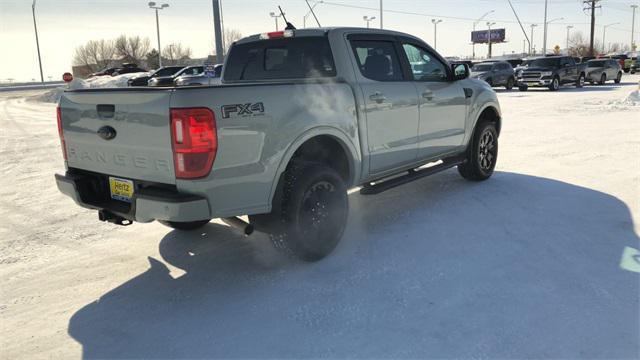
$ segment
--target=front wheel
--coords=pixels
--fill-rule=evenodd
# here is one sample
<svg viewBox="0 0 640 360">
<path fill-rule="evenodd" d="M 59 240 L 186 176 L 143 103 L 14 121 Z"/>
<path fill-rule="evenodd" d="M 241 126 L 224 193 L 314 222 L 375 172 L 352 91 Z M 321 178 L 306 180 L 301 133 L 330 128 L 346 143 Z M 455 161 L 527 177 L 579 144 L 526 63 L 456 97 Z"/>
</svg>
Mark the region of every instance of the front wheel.
<svg viewBox="0 0 640 360">
<path fill-rule="evenodd" d="M 330 167 L 318 163 L 297 162 L 290 165 L 283 177 L 282 192 L 274 200 L 274 212 L 265 215 L 251 216 L 249 221 L 260 225 L 258 229 L 267 232 L 276 248 L 293 257 L 306 261 L 318 261 L 325 257 L 334 250 L 341 238 L 347 221 L 348 211 L 348 202 L 346 185 L 338 173 Z"/>
<path fill-rule="evenodd" d="M 164 225 L 172 228 L 178 230 L 186 231 L 193 230 L 200 228 L 204 226 L 210 222 L 210 220 L 204 220 L 188 222 L 178 222 L 172 221 L 158 220 L 158 222 Z"/>
<path fill-rule="evenodd" d="M 616 79 L 613 81 L 617 84 L 619 84 L 621 81 L 622 76 L 622 72 L 619 72 L 617 75 Z"/>
<path fill-rule="evenodd" d="M 526 91 L 528 90 L 528 86 L 526 85 L 519 85 L 518 87 L 519 91 Z"/>
<path fill-rule="evenodd" d="M 498 152 L 498 134 L 494 123 L 488 122 L 483 122 L 478 125 L 467 152 L 467 160 L 457 167 L 460 174 L 463 178 L 473 181 L 482 181 L 488 179 L 493 174 L 497 160 Z"/>
<path fill-rule="evenodd" d="M 550 85 L 549 86 L 549 90 L 553 91 L 557 91 L 559 89 L 560 83 L 559 79 L 558 77 L 554 77 Z"/>
</svg>

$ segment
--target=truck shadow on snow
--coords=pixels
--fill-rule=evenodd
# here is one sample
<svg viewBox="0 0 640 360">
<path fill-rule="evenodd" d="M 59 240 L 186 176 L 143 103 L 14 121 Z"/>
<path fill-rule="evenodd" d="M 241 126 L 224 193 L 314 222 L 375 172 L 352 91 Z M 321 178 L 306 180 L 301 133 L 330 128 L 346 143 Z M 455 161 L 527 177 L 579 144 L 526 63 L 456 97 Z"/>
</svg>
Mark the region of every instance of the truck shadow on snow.
<svg viewBox="0 0 640 360">
<path fill-rule="evenodd" d="M 621 270 L 618 265 L 624 246 L 639 246 L 627 205 L 611 195 L 554 180 L 498 171 L 492 180 L 481 183 L 467 183 L 453 170 L 371 197 L 351 195 L 350 221 L 342 242 L 331 256 L 319 263 L 303 264 L 285 260 L 275 252 L 264 235 L 246 238 L 233 229 L 212 223 L 200 231 L 185 233 L 171 231 L 159 242 L 162 261 L 149 258 L 151 268 L 74 313 L 67 332 L 83 346 L 83 358 L 147 358 L 402 357 L 485 357 L 520 358 L 601 357 L 630 358 L 638 353 L 638 274 Z M 165 263 L 185 271 L 175 275 Z"/>
</svg>

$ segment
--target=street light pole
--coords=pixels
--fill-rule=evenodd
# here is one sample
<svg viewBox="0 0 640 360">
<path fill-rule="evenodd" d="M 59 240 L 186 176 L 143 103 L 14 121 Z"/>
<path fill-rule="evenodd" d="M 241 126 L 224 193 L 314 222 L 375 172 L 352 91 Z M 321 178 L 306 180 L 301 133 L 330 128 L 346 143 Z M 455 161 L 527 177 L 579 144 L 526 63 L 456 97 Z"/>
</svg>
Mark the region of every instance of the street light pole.
<svg viewBox="0 0 640 360">
<path fill-rule="evenodd" d="M 547 24 L 548 26 L 547 18 L 548 0 L 545 0 L 544 15 L 543 34 L 543 50 L 542 55 L 546 57 L 547 41 Z"/>
<path fill-rule="evenodd" d="M 490 10 L 484 14 L 473 23 L 473 31 L 477 30 L 476 29 L 476 25 L 481 21 L 488 15 L 496 11 L 494 10 Z M 475 59 L 475 44 L 472 40 L 472 58 Z"/>
<path fill-rule="evenodd" d="M 158 57 L 159 67 L 162 67 L 162 58 L 161 51 L 162 53 L 160 37 L 159 22 L 159 17 L 158 10 L 161 10 L 165 8 L 169 7 L 169 4 L 163 4 L 159 6 L 157 6 L 155 2 L 149 2 L 148 4 L 149 8 L 154 9 L 155 11 L 157 29 L 158 51 Z"/>
<path fill-rule="evenodd" d="M 366 22 L 367 26 L 367 28 L 370 28 L 370 22 L 374 20 L 375 19 L 377 18 L 375 16 L 371 17 L 369 17 L 365 15 L 364 17 L 363 15 L 363 20 Z"/>
<path fill-rule="evenodd" d="M 437 50 L 437 25 L 443 21 L 444 20 L 438 19 L 439 20 L 433 19 L 431 19 L 431 21 L 434 26 L 434 50 Z"/>
<path fill-rule="evenodd" d="M 490 59 L 492 56 L 492 49 L 491 30 L 491 26 L 497 24 L 494 22 L 487 22 L 486 24 L 488 28 L 488 58 Z"/>
<path fill-rule="evenodd" d="M 283 15 L 279 14 L 276 14 L 275 12 L 270 12 L 270 16 L 275 19 L 276 32 L 279 28 L 278 18 L 279 18 Z"/>
<path fill-rule="evenodd" d="M 617 23 L 613 23 L 606 25 L 603 26 L 603 30 L 602 43 L 603 53 L 606 53 L 605 40 L 606 28 L 610 26 L 619 24 L 619 22 L 615 22 Z"/>
<path fill-rule="evenodd" d="M 380 0 L 380 29 L 383 29 L 383 0 Z"/>
<path fill-rule="evenodd" d="M 40 50 L 39 45 L 38 33 L 37 28 L 35 14 L 35 10 L 36 0 L 33 0 L 32 6 L 32 10 L 34 26 L 36 42 L 38 58 L 39 63 L 39 67 L 41 79 L 41 83 L 44 83 L 43 71 L 42 66 Z"/>
<path fill-rule="evenodd" d="M 548 25 L 549 24 L 555 21 L 561 20 L 565 20 L 564 19 L 563 17 L 557 18 L 547 21 L 545 16 L 544 33 L 543 38 L 544 36 L 543 43 L 543 50 L 542 55 L 545 56 L 546 56 L 547 33 L 547 29 Z"/>
<path fill-rule="evenodd" d="M 534 28 L 538 26 L 537 24 L 531 24 L 531 40 L 529 46 L 529 55 L 533 55 L 532 54 L 533 38 Z"/>
<path fill-rule="evenodd" d="M 566 42 L 567 56 L 569 53 L 569 39 L 570 29 L 574 28 L 573 27 L 572 25 L 569 25 L 565 28 L 567 29 Z"/>
<path fill-rule="evenodd" d="M 630 50 L 633 51 L 634 51 L 634 41 L 635 23 L 635 14 L 636 10 L 638 7 L 638 5 L 631 5 L 631 6 L 633 13 L 632 17 L 631 38 Z"/>
</svg>

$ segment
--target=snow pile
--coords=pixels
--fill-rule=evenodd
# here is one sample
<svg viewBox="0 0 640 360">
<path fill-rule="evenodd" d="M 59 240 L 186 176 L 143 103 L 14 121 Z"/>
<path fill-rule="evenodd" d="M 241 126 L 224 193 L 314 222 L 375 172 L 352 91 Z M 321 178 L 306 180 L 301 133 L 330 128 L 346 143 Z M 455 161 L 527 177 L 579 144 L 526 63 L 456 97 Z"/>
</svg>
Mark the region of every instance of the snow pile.
<svg viewBox="0 0 640 360">
<path fill-rule="evenodd" d="M 131 74 L 126 74 L 114 76 L 101 76 L 90 78 L 85 80 L 81 79 L 75 79 L 67 85 L 56 88 L 39 95 L 33 96 L 28 100 L 51 103 L 57 103 L 59 100 L 63 92 L 68 89 L 74 90 L 92 88 L 120 88 L 128 86 L 128 80 L 138 76 L 146 75 L 149 73 L 129 73 Z"/>
</svg>

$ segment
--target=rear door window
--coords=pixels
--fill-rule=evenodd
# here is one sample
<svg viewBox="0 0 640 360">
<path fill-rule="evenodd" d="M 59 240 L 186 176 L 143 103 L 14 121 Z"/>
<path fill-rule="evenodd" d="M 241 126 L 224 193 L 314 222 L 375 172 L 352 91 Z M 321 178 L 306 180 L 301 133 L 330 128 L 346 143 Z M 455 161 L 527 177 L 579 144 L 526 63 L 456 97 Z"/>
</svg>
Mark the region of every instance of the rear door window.
<svg viewBox="0 0 640 360">
<path fill-rule="evenodd" d="M 240 80 L 267 80 L 335 77 L 336 71 L 333 57 L 327 37 L 309 37 L 274 39 L 250 42 L 233 46 L 229 55 L 225 71 L 225 80 L 235 81 Z"/>
<path fill-rule="evenodd" d="M 361 74 L 366 78 L 378 81 L 402 81 L 403 77 L 402 70 L 399 59 L 393 41 L 361 40 L 353 40 L 351 43 Z"/>
</svg>

